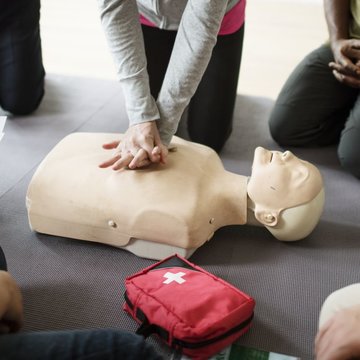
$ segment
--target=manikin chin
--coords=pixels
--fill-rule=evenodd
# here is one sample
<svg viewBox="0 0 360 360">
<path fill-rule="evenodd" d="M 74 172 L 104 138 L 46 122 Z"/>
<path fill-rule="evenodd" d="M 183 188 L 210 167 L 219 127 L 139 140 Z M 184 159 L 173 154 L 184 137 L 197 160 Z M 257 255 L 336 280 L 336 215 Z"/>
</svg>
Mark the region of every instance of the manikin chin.
<svg viewBox="0 0 360 360">
<path fill-rule="evenodd" d="M 187 257 L 212 237 L 216 230 L 227 225 L 262 225 L 281 241 L 299 240 L 309 235 L 317 224 L 323 210 L 324 194 L 322 177 L 315 166 L 294 156 L 291 152 L 270 151 L 260 147 L 256 148 L 250 177 L 233 173 L 225 170 L 218 155 L 210 148 L 174 137 L 172 143 L 177 151 L 170 151 L 166 165 L 154 164 L 144 169 L 115 171 L 97 167 L 110 155 L 101 146 L 122 136 L 118 134 L 86 133 L 74 133 L 66 137 L 55 146 L 40 164 L 29 185 L 26 201 L 30 225 L 33 230 L 42 233 L 76 239 L 103 243 L 125 249 L 141 257 L 161 259 L 174 253 Z"/>
</svg>

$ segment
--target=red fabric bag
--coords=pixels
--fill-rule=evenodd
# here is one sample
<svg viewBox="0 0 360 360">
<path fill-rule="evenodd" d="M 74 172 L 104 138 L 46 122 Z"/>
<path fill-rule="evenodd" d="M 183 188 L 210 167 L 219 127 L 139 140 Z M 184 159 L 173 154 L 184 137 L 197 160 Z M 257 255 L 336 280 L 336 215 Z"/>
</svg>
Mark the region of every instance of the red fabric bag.
<svg viewBox="0 0 360 360">
<path fill-rule="evenodd" d="M 137 333 L 146 336 L 156 334 L 171 347 L 194 359 L 207 359 L 232 343 L 248 330 L 252 321 L 255 301 L 249 296 L 228 283 L 177 255 L 173 255 L 127 278 L 125 283 L 126 287 L 124 310 L 141 324 Z"/>
</svg>

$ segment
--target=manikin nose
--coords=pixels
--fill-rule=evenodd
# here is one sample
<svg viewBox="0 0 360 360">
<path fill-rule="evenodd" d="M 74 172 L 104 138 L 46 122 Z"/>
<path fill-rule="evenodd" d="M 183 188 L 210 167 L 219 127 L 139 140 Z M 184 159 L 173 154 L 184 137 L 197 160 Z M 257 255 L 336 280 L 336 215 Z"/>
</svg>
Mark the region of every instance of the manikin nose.
<svg viewBox="0 0 360 360">
<path fill-rule="evenodd" d="M 291 151 L 285 151 L 284 153 L 283 151 L 282 158 L 286 160 L 287 160 L 295 156 L 293 154 Z"/>
</svg>

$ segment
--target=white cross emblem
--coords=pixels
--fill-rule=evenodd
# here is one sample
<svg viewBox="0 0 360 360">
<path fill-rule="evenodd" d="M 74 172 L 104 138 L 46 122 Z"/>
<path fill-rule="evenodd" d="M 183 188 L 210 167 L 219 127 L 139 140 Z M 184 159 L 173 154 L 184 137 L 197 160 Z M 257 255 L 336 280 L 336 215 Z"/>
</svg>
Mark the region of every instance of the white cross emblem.
<svg viewBox="0 0 360 360">
<path fill-rule="evenodd" d="M 187 273 L 182 272 L 174 273 L 168 272 L 162 276 L 166 278 L 166 280 L 162 282 L 165 284 L 169 284 L 174 281 L 175 281 L 179 284 L 181 284 L 185 282 L 187 280 L 185 280 L 181 277 L 183 276 Z"/>
</svg>

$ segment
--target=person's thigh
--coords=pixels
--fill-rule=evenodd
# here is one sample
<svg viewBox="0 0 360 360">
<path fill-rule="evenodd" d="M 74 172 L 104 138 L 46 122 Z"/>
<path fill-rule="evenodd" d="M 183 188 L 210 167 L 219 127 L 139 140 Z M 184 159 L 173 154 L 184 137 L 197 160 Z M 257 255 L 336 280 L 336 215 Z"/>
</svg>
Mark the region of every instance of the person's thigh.
<svg viewBox="0 0 360 360">
<path fill-rule="evenodd" d="M 277 99 L 269 119 L 270 132 L 275 141 L 284 146 L 316 146 L 333 144 L 338 142 L 346 120 L 357 96 L 357 90 L 342 84 L 337 81 L 329 68 L 328 63 L 334 59 L 330 48 L 324 45 L 310 53 L 294 70 L 286 82 Z"/>
<path fill-rule="evenodd" d="M 9 12 L 7 19 L 2 19 L 0 33 L 0 106 L 11 113 L 20 115 L 27 114 L 35 110 L 38 106 L 44 94 L 44 78 L 45 74 L 43 66 L 42 57 L 39 23 L 40 11 L 40 0 L 29 0 L 20 2 L 22 3 L 13 12 Z"/>
<path fill-rule="evenodd" d="M 173 31 L 163 30 L 153 27 L 142 25 L 142 29 L 144 40 L 146 57 L 147 59 L 147 69 L 149 76 L 151 94 L 156 99 L 160 91 L 168 65 L 175 40 L 177 32 Z"/>
<path fill-rule="evenodd" d="M 345 126 L 344 130 L 342 131 L 340 140 L 338 148 L 338 155 L 341 165 L 348 171 L 358 178 L 360 178 L 360 95 L 359 95 L 351 111 Z"/>
<path fill-rule="evenodd" d="M 40 332 L 9 334 L 0 336 L 0 340 L 1 356 L 9 360 L 21 360 L 25 359 L 30 360 L 82 360 L 86 359 L 97 360 L 113 359 L 136 360 L 161 360 L 162 358 L 142 337 L 128 332 L 115 330 L 101 329 L 103 330 L 83 330 Z"/>
<path fill-rule="evenodd" d="M 221 150 L 232 130 L 233 115 L 236 98 L 238 78 L 240 69 L 244 32 L 244 26 L 234 34 L 218 36 L 217 42 L 214 48 L 210 61 L 199 85 L 193 97 L 190 102 L 188 110 L 188 130 L 191 140 L 197 142 L 210 146 L 217 151 Z"/>
</svg>

